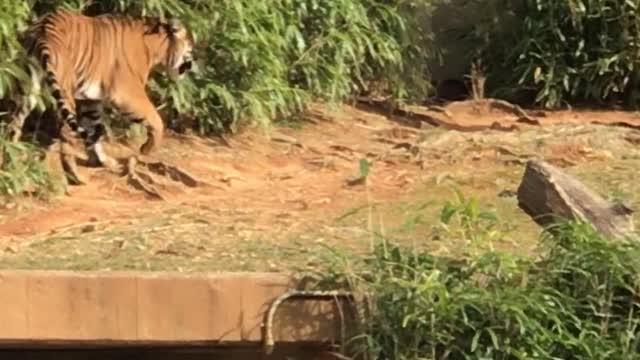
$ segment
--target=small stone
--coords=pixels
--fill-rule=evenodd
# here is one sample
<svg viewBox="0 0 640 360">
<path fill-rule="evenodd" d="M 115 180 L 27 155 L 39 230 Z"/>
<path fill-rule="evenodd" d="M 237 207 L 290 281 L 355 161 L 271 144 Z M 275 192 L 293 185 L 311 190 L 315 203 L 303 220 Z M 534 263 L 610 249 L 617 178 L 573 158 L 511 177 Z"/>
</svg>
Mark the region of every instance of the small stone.
<svg viewBox="0 0 640 360">
<path fill-rule="evenodd" d="M 96 230 L 96 226 L 94 224 L 90 224 L 83 227 L 82 226 L 81 233 L 85 233 L 94 232 Z"/>
</svg>

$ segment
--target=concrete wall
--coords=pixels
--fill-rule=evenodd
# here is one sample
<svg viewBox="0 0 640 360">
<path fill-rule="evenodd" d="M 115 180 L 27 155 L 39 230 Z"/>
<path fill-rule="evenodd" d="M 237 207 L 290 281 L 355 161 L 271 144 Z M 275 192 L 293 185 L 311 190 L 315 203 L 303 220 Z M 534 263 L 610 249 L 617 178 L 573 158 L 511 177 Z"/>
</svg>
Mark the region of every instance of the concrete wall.
<svg viewBox="0 0 640 360">
<path fill-rule="evenodd" d="M 96 272 L 0 271 L 0 349 L 23 348 L 54 348 L 168 346 L 181 346 L 215 348 L 221 351 L 232 346 L 250 353 L 261 347 L 264 338 L 262 327 L 266 311 L 274 299 L 294 288 L 291 280 L 286 275 L 265 273 L 223 273 L 188 275 L 171 273 Z M 273 325 L 276 354 L 288 348 L 295 353 L 303 346 L 319 349 L 341 340 L 342 332 L 341 311 L 349 313 L 348 309 L 340 309 L 333 300 L 293 300 L 283 304 L 276 313 Z M 31 352 L 30 358 L 46 358 L 46 353 Z"/>
</svg>

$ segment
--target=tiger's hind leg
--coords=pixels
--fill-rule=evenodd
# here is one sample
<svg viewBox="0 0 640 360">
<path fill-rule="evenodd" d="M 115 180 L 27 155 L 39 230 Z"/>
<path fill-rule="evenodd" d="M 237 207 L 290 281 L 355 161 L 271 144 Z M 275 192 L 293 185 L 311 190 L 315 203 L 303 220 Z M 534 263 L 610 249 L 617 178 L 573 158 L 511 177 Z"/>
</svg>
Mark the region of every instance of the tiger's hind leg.
<svg viewBox="0 0 640 360">
<path fill-rule="evenodd" d="M 60 142 L 60 155 L 63 169 L 66 177 L 69 183 L 77 185 L 83 185 L 87 183 L 86 179 L 79 174 L 76 157 L 82 157 L 81 153 L 76 150 L 78 123 L 76 113 L 76 104 L 73 96 L 74 92 L 73 90 L 75 79 L 69 68 L 65 68 L 65 63 L 57 50 L 52 52 L 45 38 L 45 44 L 39 48 L 39 56 L 42 67 L 46 73 L 46 81 L 51 88 L 51 92 L 57 103 L 58 123 L 57 121 L 58 135 Z"/>
<path fill-rule="evenodd" d="M 78 125 L 75 107 L 75 102 L 73 98 L 58 90 L 54 95 L 57 99 L 59 109 L 62 116 L 62 121 L 59 125 L 60 149 L 60 153 L 63 169 L 68 180 L 71 184 L 78 185 L 83 185 L 87 184 L 87 180 L 79 173 L 76 159 L 79 155 L 77 148 L 76 150 Z"/>
<path fill-rule="evenodd" d="M 75 138 L 75 133 L 67 123 L 63 123 L 59 130 L 60 138 L 60 153 L 62 165 L 67 179 L 72 185 L 83 185 L 87 184 L 86 178 L 79 173 L 78 168 L 77 159 L 79 152 L 75 147 L 76 143 Z"/>
<path fill-rule="evenodd" d="M 86 153 L 88 157 L 88 164 L 91 166 L 103 166 L 114 172 L 120 173 L 123 168 L 118 162 L 104 151 L 102 140 L 106 131 L 101 119 L 104 112 L 104 105 L 101 100 L 83 99 L 84 100 L 76 99 L 76 105 L 78 116 L 78 133 L 83 140 Z"/>
</svg>

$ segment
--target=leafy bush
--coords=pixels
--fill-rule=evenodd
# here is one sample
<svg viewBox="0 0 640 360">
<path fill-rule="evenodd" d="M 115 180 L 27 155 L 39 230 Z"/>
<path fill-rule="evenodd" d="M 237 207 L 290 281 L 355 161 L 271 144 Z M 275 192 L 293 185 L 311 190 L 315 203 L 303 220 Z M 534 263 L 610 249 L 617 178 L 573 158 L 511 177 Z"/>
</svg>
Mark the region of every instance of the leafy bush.
<svg viewBox="0 0 640 360">
<path fill-rule="evenodd" d="M 400 0 L 389 1 L 341 0 L 279 0 L 266 2 L 257 0 L 191 1 L 185 0 L 151 0 L 142 2 L 131 0 L 86 1 L 68 0 L 41 0 L 29 1 L 13 0 L 0 3 L 0 52 L 4 55 L 0 60 L 0 118 L 6 125 L 11 119 L 11 112 L 19 96 L 30 95 L 31 80 L 26 71 L 31 65 L 19 43 L 20 34 L 31 20 L 55 9 L 66 8 L 92 15 L 107 13 L 122 13 L 135 16 L 146 15 L 171 15 L 180 18 L 192 32 L 196 43 L 197 70 L 178 84 L 168 83 L 164 76 L 154 76 L 150 84 L 150 95 L 170 127 L 183 122 L 193 125 L 203 134 L 236 129 L 239 124 L 253 122 L 268 126 L 275 119 L 293 115 L 301 111 L 310 100 L 337 102 L 344 100 L 376 80 L 393 79 L 387 86 L 397 94 L 405 94 L 403 79 L 410 85 L 418 83 L 402 62 L 403 53 L 427 55 L 426 48 L 411 43 L 406 24 L 399 12 L 407 6 Z M 50 95 L 45 91 L 37 103 L 53 106 Z M 117 125 L 118 114 L 110 114 L 110 125 Z"/>
<path fill-rule="evenodd" d="M 180 18 L 192 31 L 198 46 L 199 71 L 180 84 L 169 84 L 160 76 L 155 77 L 150 90 L 158 106 L 162 108 L 166 119 L 181 117 L 196 119 L 202 132 L 233 129 L 241 121 L 256 121 L 267 126 L 274 118 L 287 116 L 302 110 L 308 100 L 341 101 L 360 89 L 370 80 L 402 72 L 402 54 L 407 51 L 407 30 L 404 20 L 399 14 L 400 1 L 328 0 L 280 0 L 268 2 L 253 0 L 228 0 L 217 2 L 174 0 L 163 1 L 155 0 L 142 2 L 130 0 L 92 2 L 57 0 L 53 1 L 35 1 L 31 12 L 25 1 L 8 1 L 2 5 L 8 9 L 1 16 L 3 38 L 9 43 L 2 45 L 10 52 L 21 54 L 14 39 L 29 19 L 57 8 L 70 8 L 91 15 L 106 13 L 124 13 L 136 16 L 147 15 L 171 14 Z M 0 95 L 10 93 L 12 88 L 3 77 L 17 73 L 16 68 L 4 71 L 0 67 Z M 17 55 L 7 60 L 15 60 Z"/>
<path fill-rule="evenodd" d="M 19 42 L 19 35 L 18 31 L 24 29 L 25 22 L 29 15 L 29 7 L 27 2 L 2 2 L 0 5 L 0 54 L 3 54 L 0 58 L 0 116 L 4 107 L 1 105 L 11 99 L 14 99 L 14 95 L 21 86 L 28 90 L 31 84 L 30 78 L 27 72 L 29 63 L 24 58 L 24 53 Z"/>
<path fill-rule="evenodd" d="M 42 160 L 44 156 L 41 151 L 31 144 L 18 142 L 12 142 L 0 136 L 0 194 L 7 196 L 15 196 L 29 193 L 37 198 L 46 199 L 52 194 L 58 193 L 61 189 L 61 184 L 49 172 Z"/>
<path fill-rule="evenodd" d="M 586 224 L 569 223 L 556 227 L 553 238 L 548 234 L 543 238 L 540 258 L 520 257 L 492 251 L 462 253 L 455 259 L 431 254 L 394 244 L 384 239 L 368 257 L 337 256 L 319 273 L 320 285 L 341 284 L 369 297 L 364 324 L 350 343 L 352 352 L 366 354 L 376 359 L 639 359 L 640 323 L 640 245 L 635 241 L 614 241 L 602 237 Z M 482 214 L 472 201 L 461 198 L 443 209 L 448 228 L 462 228 L 451 233 L 457 236 L 473 229 L 476 242 L 479 236 L 493 236 L 495 222 Z"/>
<path fill-rule="evenodd" d="M 502 3 L 503 9 L 487 19 L 482 32 L 474 34 L 486 41 L 480 42 L 489 70 L 490 87 L 501 96 L 509 97 L 515 93 L 526 91 L 533 94 L 533 101 L 546 107 L 553 107 L 584 102 L 625 101 L 628 106 L 636 106 L 639 65 L 638 50 L 640 42 L 640 29 L 636 2 L 625 1 L 524 0 L 513 2 L 504 2 L 497 0 L 491 3 Z"/>
</svg>

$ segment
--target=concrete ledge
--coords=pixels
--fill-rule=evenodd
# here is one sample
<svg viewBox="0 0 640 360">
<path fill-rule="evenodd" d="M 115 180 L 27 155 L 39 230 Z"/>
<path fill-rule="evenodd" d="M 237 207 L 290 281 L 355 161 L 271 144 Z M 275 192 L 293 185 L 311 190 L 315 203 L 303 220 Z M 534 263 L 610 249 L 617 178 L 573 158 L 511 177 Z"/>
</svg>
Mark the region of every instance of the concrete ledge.
<svg viewBox="0 0 640 360">
<path fill-rule="evenodd" d="M 30 349 L 10 350 L 0 350 L 0 357 L 4 360 L 85 360 L 89 359 L 94 360 L 200 360 L 222 359 L 229 360 L 340 360 L 344 358 L 316 348 L 287 344 L 278 348 L 272 355 L 265 356 L 259 348 L 243 347 L 218 347 L 206 349 L 200 348 L 196 349 L 138 348 L 130 348 L 90 350 L 79 349 L 67 350 L 34 350 Z"/>
<path fill-rule="evenodd" d="M 266 273 L 232 273 L 188 274 L 133 272 L 92 272 L 0 271 L 0 347 L 74 345 L 108 346 L 128 346 L 151 345 L 155 346 L 242 344 L 262 342 L 261 325 L 266 311 L 273 300 L 293 287 L 291 280 L 285 275 Z M 341 323 L 338 306 L 332 301 L 297 301 L 283 303 L 274 320 L 273 331 L 277 342 L 327 343 L 340 339 Z"/>
</svg>

